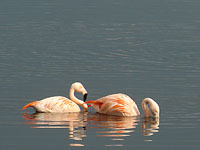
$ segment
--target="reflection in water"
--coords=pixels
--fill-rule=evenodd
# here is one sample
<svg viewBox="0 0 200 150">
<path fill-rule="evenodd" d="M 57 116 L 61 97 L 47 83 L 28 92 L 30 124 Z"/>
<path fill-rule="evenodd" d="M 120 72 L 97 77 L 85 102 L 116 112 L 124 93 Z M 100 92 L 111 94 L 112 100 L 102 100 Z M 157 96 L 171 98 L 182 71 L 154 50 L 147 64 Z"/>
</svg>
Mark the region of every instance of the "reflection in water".
<svg viewBox="0 0 200 150">
<path fill-rule="evenodd" d="M 144 136 L 151 136 L 155 133 L 160 131 L 158 131 L 159 127 L 159 118 L 153 118 L 147 117 L 149 118 L 144 118 L 144 121 L 142 121 L 142 128 L 143 130 L 142 131 Z"/>
<path fill-rule="evenodd" d="M 114 144 L 106 144 L 103 146 L 113 146 L 115 147 L 122 146 L 124 145 L 119 142 L 125 140 L 124 137 L 132 136 L 131 135 L 131 133 L 136 131 L 134 130 L 138 124 L 139 120 L 139 118 L 137 117 L 128 117 L 116 116 L 112 116 L 100 114 L 97 113 L 97 114 L 90 115 L 88 118 L 88 126 L 90 126 L 86 128 L 96 128 L 99 130 L 103 129 L 102 130 L 104 131 L 98 131 L 96 132 L 98 137 L 107 137 L 111 140 L 117 142 Z"/>
<path fill-rule="evenodd" d="M 138 124 L 139 119 L 136 117 L 130 117 L 112 116 L 100 114 L 93 114 L 88 117 L 88 125 L 92 125 L 93 126 L 89 128 L 91 128 L 108 129 L 105 131 L 97 131 L 97 136 L 110 137 L 115 137 L 115 139 L 112 139 L 113 140 L 124 140 L 122 139 L 116 139 L 117 138 L 116 137 L 120 138 L 128 136 L 130 136 L 130 133 L 133 132 L 134 132 L 134 130 Z"/>
<path fill-rule="evenodd" d="M 158 132 L 159 132 L 159 118 L 157 118 L 145 117 L 143 121 L 142 122 L 142 127 L 141 125 L 142 129 L 142 135 L 147 136 L 151 136 Z M 147 141 L 152 141 L 152 139 L 147 139 L 149 140 L 144 140 Z"/>
<path fill-rule="evenodd" d="M 76 147 L 85 146 L 82 144 L 70 144 L 70 146 L 76 146 L 74 147 L 78 146 Z"/>
<path fill-rule="evenodd" d="M 86 112 L 82 113 L 37 113 L 29 115 L 30 114 L 23 113 L 23 117 L 27 120 L 25 123 L 25 124 L 36 125 L 38 126 L 34 126 L 31 128 L 68 128 L 69 130 L 69 138 L 75 140 L 82 140 L 83 137 L 86 137 L 85 131 L 85 127 L 87 119 L 87 113 Z"/>
<path fill-rule="evenodd" d="M 33 125 L 35 125 L 30 127 L 33 128 L 67 128 L 69 131 L 69 139 L 75 140 L 75 141 L 79 140 L 79 141 L 86 137 L 86 131 L 89 131 L 91 129 L 96 129 L 95 133 L 97 137 L 101 137 L 108 138 L 114 142 L 116 144 L 112 144 L 108 143 L 103 146 L 123 146 L 123 142 L 126 138 L 124 137 L 129 137 L 135 132 L 136 128 L 140 123 L 140 118 L 138 117 L 128 117 L 112 116 L 95 113 L 96 114 L 84 113 L 42 113 L 28 114 L 24 113 L 22 117 L 26 120 L 25 124 Z M 142 135 L 145 136 L 151 136 L 155 134 L 157 132 L 159 132 L 159 119 L 151 118 L 145 118 L 141 121 Z M 79 146 L 84 146 L 83 144 L 77 143 L 71 143 L 70 146 L 81 147 Z M 147 141 L 152 141 L 152 139 L 147 139 L 149 140 L 144 140 Z"/>
</svg>

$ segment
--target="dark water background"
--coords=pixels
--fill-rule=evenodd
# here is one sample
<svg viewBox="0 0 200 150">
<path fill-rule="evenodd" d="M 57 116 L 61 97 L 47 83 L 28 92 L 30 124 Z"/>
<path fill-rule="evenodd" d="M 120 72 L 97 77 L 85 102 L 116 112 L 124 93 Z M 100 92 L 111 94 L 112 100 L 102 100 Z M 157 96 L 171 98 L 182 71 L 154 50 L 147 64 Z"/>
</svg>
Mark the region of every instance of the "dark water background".
<svg viewBox="0 0 200 150">
<path fill-rule="evenodd" d="M 115 149 L 199 149 L 200 121 L 200 103 L 199 98 L 200 78 L 200 0 L 168 0 L 164 1 L 156 0 L 58 0 L 1 0 L 0 5 L 0 113 L 0 148 L 8 150 L 17 149 Z M 88 99 L 96 99 L 109 94 L 121 92 L 126 94 L 133 98 L 137 104 L 141 113 L 140 117 L 123 118 L 96 114 L 94 110 L 90 108 L 89 113 L 61 114 L 34 114 L 33 108 L 26 110 L 24 115 L 21 109 L 28 102 L 56 95 L 68 96 L 69 86 L 76 81 L 81 81 L 89 93 Z M 141 100 L 146 97 L 151 97 L 159 103 L 161 110 L 160 120 L 144 119 L 141 107 Z"/>
</svg>

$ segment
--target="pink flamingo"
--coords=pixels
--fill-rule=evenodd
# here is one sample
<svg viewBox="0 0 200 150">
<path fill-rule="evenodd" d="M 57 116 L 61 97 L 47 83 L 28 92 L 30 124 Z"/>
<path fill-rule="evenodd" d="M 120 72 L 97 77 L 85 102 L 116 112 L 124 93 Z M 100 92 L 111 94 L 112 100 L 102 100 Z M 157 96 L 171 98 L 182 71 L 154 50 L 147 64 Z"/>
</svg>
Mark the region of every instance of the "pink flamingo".
<svg viewBox="0 0 200 150">
<path fill-rule="evenodd" d="M 130 97 L 124 94 L 118 93 L 120 94 L 114 94 L 103 97 L 94 101 L 95 100 L 84 102 L 91 105 L 88 105 L 88 107 L 92 106 L 98 113 L 110 115 L 121 116 L 136 116 L 140 115 L 140 113 L 136 104 Z M 144 111 L 145 117 L 151 117 L 152 115 L 155 117 L 159 117 L 159 107 L 158 105 L 153 99 L 149 98 L 145 98 L 142 102 L 142 107 Z"/>
<path fill-rule="evenodd" d="M 69 94 L 70 98 L 70 99 L 61 96 L 57 96 L 46 98 L 42 100 L 38 101 L 34 101 L 24 106 L 22 109 L 23 110 L 29 107 L 33 107 L 37 112 L 46 112 L 55 113 L 72 112 L 79 112 L 81 111 L 78 105 L 80 105 L 83 107 L 84 111 L 86 111 L 88 110 L 88 106 L 81 100 L 75 97 L 74 93 L 75 91 L 81 93 L 84 97 L 84 101 L 86 100 L 87 96 L 87 92 L 86 90 L 81 83 L 77 82 L 76 82 L 71 85 L 71 86 Z"/>
</svg>

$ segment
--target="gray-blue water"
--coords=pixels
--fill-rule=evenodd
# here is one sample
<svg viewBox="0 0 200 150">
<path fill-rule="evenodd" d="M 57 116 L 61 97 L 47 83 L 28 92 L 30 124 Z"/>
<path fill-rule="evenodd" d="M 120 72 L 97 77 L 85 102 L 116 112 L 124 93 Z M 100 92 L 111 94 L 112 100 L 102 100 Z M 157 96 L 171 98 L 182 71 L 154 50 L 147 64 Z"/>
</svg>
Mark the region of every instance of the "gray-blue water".
<svg viewBox="0 0 200 150">
<path fill-rule="evenodd" d="M 138 149 L 199 149 L 200 121 L 200 95 L 199 91 L 200 87 L 200 4 L 199 0 L 169 0 L 163 1 L 155 0 L 28 0 L 1 0 L 0 5 L 0 112 L 0 148 L 8 150 L 15 149 L 50 149 Z M 21 108 L 29 102 L 52 96 L 60 95 L 68 97 L 69 88 L 74 81 L 81 81 L 89 93 L 88 100 L 94 100 L 111 93 L 125 93 L 135 100 L 141 113 L 140 117 L 119 117 L 100 115 L 95 113 L 94 109 L 90 108 L 88 113 L 50 114 L 34 114 L 34 110 L 30 108 L 22 112 Z M 150 97 L 157 101 L 160 106 L 161 112 L 159 120 L 145 119 L 141 106 L 141 100 L 146 97 Z"/>
</svg>

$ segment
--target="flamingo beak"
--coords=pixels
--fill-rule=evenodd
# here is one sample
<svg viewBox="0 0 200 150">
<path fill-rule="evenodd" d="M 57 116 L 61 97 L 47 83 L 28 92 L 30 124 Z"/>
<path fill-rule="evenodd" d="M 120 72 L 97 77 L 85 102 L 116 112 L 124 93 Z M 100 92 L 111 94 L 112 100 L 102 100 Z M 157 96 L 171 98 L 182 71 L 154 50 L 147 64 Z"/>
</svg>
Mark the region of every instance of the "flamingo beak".
<svg viewBox="0 0 200 150">
<path fill-rule="evenodd" d="M 88 93 L 84 94 L 83 98 L 85 103 L 85 100 L 86 102 L 87 96 L 88 94 L 86 94 Z"/>
</svg>

